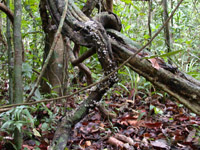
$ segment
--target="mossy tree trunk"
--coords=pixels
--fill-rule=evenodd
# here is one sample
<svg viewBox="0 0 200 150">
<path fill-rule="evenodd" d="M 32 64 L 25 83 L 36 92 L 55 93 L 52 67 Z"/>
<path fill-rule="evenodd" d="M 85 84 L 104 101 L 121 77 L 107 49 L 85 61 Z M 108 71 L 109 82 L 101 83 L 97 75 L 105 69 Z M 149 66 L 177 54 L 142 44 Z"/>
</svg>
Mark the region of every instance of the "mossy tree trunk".
<svg viewBox="0 0 200 150">
<path fill-rule="evenodd" d="M 14 3 L 14 36 L 13 34 L 14 42 L 14 103 L 22 103 L 23 101 L 23 97 L 22 74 L 22 50 L 21 33 L 21 17 L 22 11 L 21 0 L 15 0 Z M 22 135 L 21 131 L 18 130 L 18 128 L 15 128 L 14 135 L 14 141 L 18 150 L 20 150 L 22 146 Z"/>
</svg>

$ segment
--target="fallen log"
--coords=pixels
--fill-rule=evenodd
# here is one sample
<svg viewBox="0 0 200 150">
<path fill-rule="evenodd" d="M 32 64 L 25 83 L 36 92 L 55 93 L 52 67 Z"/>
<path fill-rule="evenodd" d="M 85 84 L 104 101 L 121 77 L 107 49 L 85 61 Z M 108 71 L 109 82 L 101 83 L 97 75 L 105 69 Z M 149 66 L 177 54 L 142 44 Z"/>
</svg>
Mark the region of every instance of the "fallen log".
<svg viewBox="0 0 200 150">
<path fill-rule="evenodd" d="M 176 98 L 179 102 L 183 104 L 192 111 L 197 114 L 200 115 L 200 81 L 197 80 L 173 67 L 163 62 L 160 64 L 160 68 L 158 69 L 152 66 L 152 64 L 148 60 L 141 56 L 145 54 L 140 53 L 142 54 L 138 55 L 129 61 L 128 66 L 133 70 L 148 80 L 153 84 L 170 95 Z M 134 54 L 134 51 L 136 51 L 138 47 L 132 40 L 124 36 L 124 35 L 117 31 L 113 30 L 109 30 L 108 32 L 111 37 L 110 38 L 112 49 L 116 57 L 122 62 L 126 60 L 132 55 Z"/>
<path fill-rule="evenodd" d="M 169 66 L 163 62 L 162 62 L 161 66 L 165 66 L 164 68 L 160 67 L 159 69 L 154 68 L 150 62 L 142 57 L 143 54 L 140 54 L 130 60 L 127 66 L 148 80 L 153 84 L 162 90 L 174 97 L 191 110 L 200 116 L 200 82 L 176 69 L 177 68 L 171 68 L 171 70 L 168 68 Z M 95 106 L 94 104 L 99 102 L 106 89 L 102 92 L 94 91 L 92 92 L 88 99 L 84 100 L 80 107 L 73 112 L 71 116 L 69 115 L 64 116 L 61 121 L 60 125 L 55 134 L 53 142 L 52 149 L 64 149 L 67 143 L 67 140 L 74 124 L 81 120 L 88 112 L 89 109 Z M 136 51 L 139 46 L 130 39 L 126 37 L 118 31 L 112 30 L 111 29 L 107 31 L 110 36 L 110 40 L 115 57 L 122 62 L 129 58 Z"/>
<path fill-rule="evenodd" d="M 119 32 L 114 30 L 107 30 L 106 34 L 104 27 L 111 24 L 102 24 L 101 20 L 107 19 L 100 16 L 96 20 L 92 20 L 87 17 L 74 5 L 73 0 L 69 0 L 68 14 L 65 20 L 62 33 L 75 43 L 81 45 L 88 47 L 96 48 L 99 59 L 104 70 L 104 74 L 107 75 L 114 70 L 116 66 L 113 58 L 112 51 L 114 52 L 114 56 L 122 62 L 124 61 L 136 52 L 139 46 L 131 40 Z M 155 68 L 148 60 L 143 58 L 149 53 L 140 53 L 134 58 L 129 61 L 128 66 L 133 70 L 139 74 L 164 91 L 176 98 L 187 107 L 194 112 L 200 116 L 200 82 L 188 76 L 181 72 L 177 69 L 167 64 L 159 58 L 158 60 L 160 61 L 159 68 Z M 51 149 L 65 149 L 70 132 L 74 124 L 81 120 L 88 112 L 89 109 L 94 107 L 95 105 L 101 98 L 108 88 L 112 86 L 116 81 L 116 73 L 114 76 L 102 84 L 98 85 L 88 98 L 74 111 L 69 116 L 69 114 L 63 117 L 54 137 L 52 144 Z M 58 0 L 47 0 L 49 5 L 49 10 L 56 23 L 58 23 L 60 19 L 61 13 L 64 5 L 64 1 Z M 77 59 L 81 62 L 83 60 Z M 107 36 L 108 33 L 111 36 Z"/>
</svg>

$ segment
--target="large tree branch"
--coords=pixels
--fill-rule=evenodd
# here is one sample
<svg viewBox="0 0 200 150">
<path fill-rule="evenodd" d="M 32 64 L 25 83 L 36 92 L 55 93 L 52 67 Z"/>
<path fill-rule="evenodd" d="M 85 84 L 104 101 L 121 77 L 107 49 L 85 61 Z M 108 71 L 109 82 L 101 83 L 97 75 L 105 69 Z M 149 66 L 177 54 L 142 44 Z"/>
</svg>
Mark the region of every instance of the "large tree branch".
<svg viewBox="0 0 200 150">
<path fill-rule="evenodd" d="M 14 14 L 12 12 L 7 6 L 2 3 L 0 3 L 0 10 L 2 10 L 5 14 L 6 12 L 6 14 L 9 18 L 11 21 L 13 25 L 14 22 Z"/>
</svg>

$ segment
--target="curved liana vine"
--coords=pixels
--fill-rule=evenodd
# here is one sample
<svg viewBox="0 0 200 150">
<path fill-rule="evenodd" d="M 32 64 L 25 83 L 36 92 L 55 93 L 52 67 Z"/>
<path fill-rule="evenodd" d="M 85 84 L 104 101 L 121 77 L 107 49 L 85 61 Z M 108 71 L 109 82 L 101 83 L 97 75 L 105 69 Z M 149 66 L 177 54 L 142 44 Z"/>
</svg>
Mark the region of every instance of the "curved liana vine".
<svg viewBox="0 0 200 150">
<path fill-rule="evenodd" d="M 101 23 L 95 20 L 89 18 L 74 4 L 73 0 L 69 0 L 67 15 L 65 19 L 65 24 L 64 22 L 62 33 L 75 43 L 81 45 L 89 47 L 95 47 L 100 62 L 103 69 L 104 73 L 105 76 L 112 72 L 112 71 L 116 69 L 117 66 L 114 60 L 113 61 L 113 56 L 111 46 L 105 30 Z M 50 13 L 57 25 L 59 23 L 60 19 L 64 6 L 64 1 L 60 0 L 47 0 Z M 116 82 L 117 82 L 117 73 L 112 76 L 106 81 L 105 82 L 98 85 L 98 90 L 105 89 L 105 87 L 109 88 L 110 87 Z"/>
<path fill-rule="evenodd" d="M 112 54 L 111 44 L 109 40 L 105 29 L 101 20 L 105 18 L 101 16 L 93 19 L 88 18 L 74 3 L 73 0 L 69 0 L 68 3 L 67 15 L 64 22 L 62 30 L 62 34 L 67 37 L 76 44 L 89 47 L 95 49 L 102 67 L 105 77 L 112 72 L 117 68 L 117 64 L 114 60 L 113 53 Z M 52 145 L 52 149 L 64 149 L 66 145 L 68 137 L 70 133 L 72 126 L 86 115 L 89 109 L 90 108 L 94 107 L 96 103 L 98 103 L 103 95 L 112 85 L 118 81 L 117 72 L 112 75 L 106 80 L 102 82 L 97 85 L 95 90 L 92 91 L 88 98 L 81 103 L 80 106 L 73 111 L 67 114 L 61 120 L 60 125 L 56 131 Z M 64 8 L 65 4 L 63 0 L 47 0 L 49 11 L 52 17 L 56 24 L 59 24 L 60 19 Z M 117 20 L 114 22 L 120 22 L 117 17 L 112 14 L 106 14 Z M 67 44 L 68 48 L 70 46 L 68 42 Z M 118 27 L 117 29 L 119 30 L 122 29 Z M 106 18 L 110 19 L 109 17 L 105 17 Z"/>
</svg>

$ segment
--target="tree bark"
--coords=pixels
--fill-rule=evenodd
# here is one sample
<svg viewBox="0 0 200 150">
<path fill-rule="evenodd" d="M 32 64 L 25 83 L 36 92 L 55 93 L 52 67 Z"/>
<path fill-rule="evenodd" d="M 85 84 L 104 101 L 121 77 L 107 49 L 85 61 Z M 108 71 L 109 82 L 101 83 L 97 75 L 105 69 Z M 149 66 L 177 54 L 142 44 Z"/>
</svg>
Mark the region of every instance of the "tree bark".
<svg viewBox="0 0 200 150">
<path fill-rule="evenodd" d="M 89 18 L 74 4 L 73 0 L 69 0 L 69 4 L 67 14 L 63 28 L 62 33 L 67 36 L 75 43 L 81 45 L 89 47 L 95 47 L 97 51 L 98 57 L 103 69 L 104 73 L 104 75 L 108 75 L 111 72 L 116 68 L 116 64 L 113 59 L 112 49 L 105 30 L 103 26 L 98 22 Z M 64 5 L 64 2 L 60 0 L 55 1 L 53 0 L 47 0 L 49 8 L 49 10 L 56 24 L 60 19 L 60 13 L 62 13 Z M 106 87 L 104 86 L 111 87 L 117 80 L 116 74 L 112 75 L 109 80 L 103 83 L 98 86 L 99 89 Z"/>
<path fill-rule="evenodd" d="M 141 53 L 135 57 L 136 58 L 131 59 L 127 65 L 129 67 L 136 72 L 147 79 L 153 84 L 162 90 L 174 97 L 191 110 L 200 116 L 200 82 L 189 76 L 181 72 L 176 68 L 174 68 L 167 64 L 162 61 L 159 62 L 160 68 L 158 69 L 154 68 L 148 60 L 143 58 L 147 53 Z M 81 120 L 87 113 L 90 108 L 94 107 L 94 103 L 98 103 L 102 96 L 107 90 L 100 92 L 96 90 L 91 93 L 88 99 L 84 100 L 82 104 L 73 112 L 69 115 L 67 115 L 62 119 L 60 124 L 55 134 L 53 142 L 52 149 L 64 149 L 67 143 L 67 140 L 74 124 Z M 134 54 L 139 47 L 130 39 L 126 37 L 121 33 L 114 30 L 108 29 L 108 33 L 110 36 L 110 41 L 112 45 L 113 51 L 117 59 L 122 62 L 128 59 L 132 55 Z"/>
<path fill-rule="evenodd" d="M 105 24 L 106 20 L 110 18 L 113 24 L 113 19 L 118 23 L 118 18 L 113 14 L 103 14 L 103 16 L 99 15 L 96 20 L 91 20 L 81 12 L 79 8 L 74 5 L 73 0 L 69 0 L 68 14 L 65 20 L 63 28 L 62 33 L 75 43 L 81 45 L 94 48 L 96 49 L 98 56 L 100 62 L 104 71 L 104 75 L 107 75 L 113 71 L 116 67 L 116 63 L 113 58 L 113 51 L 116 57 L 122 62 L 126 60 L 138 50 L 141 47 L 119 32 L 117 32 L 121 30 L 116 31 L 120 25 L 115 28 L 115 30 L 111 29 L 105 31 L 104 27 L 110 24 Z M 149 54 L 145 52 L 143 53 L 139 53 L 135 58 L 131 59 L 127 65 L 136 72 L 144 77 L 158 87 L 176 98 L 187 107 L 196 113 L 200 115 L 200 82 L 186 75 L 170 65 L 166 64 L 162 59 L 156 58 L 157 63 L 160 64 L 158 68 L 153 67 L 149 60 L 142 58 Z M 117 82 L 115 73 L 111 78 L 98 85 L 95 90 L 91 92 L 90 96 L 85 100 L 83 102 L 76 110 L 69 114 L 63 117 L 59 126 L 55 134 L 52 145 L 51 149 L 59 149 L 61 150 L 65 148 L 71 130 L 74 124 L 82 119 L 88 112 L 89 108 L 93 108 L 95 104 L 99 101 L 108 88 L 109 88 L 116 82 Z M 62 0 L 48 0 L 49 10 L 56 23 L 58 23 L 64 6 Z"/>
<path fill-rule="evenodd" d="M 167 64 L 162 61 L 158 61 L 160 68 L 158 69 L 154 68 L 151 63 L 147 60 L 142 58 L 142 54 L 138 55 L 130 61 L 128 66 L 133 70 L 144 77 L 152 83 L 178 100 L 188 108 L 192 111 L 199 115 L 200 115 L 200 81 L 196 80 L 190 76 Z M 110 39 L 114 53 L 122 63 L 124 61 L 134 53 L 137 48 L 136 47 L 132 40 L 126 37 L 122 34 L 114 30 L 109 30 L 109 35 L 113 37 Z M 116 39 L 121 39 L 119 40 L 114 40 Z"/>
<path fill-rule="evenodd" d="M 170 29 L 169 22 L 168 22 L 164 29 L 165 38 L 165 42 L 167 47 L 167 51 L 168 53 L 171 52 L 171 46 L 170 33 Z M 167 0 L 163 0 L 163 20 L 164 18 L 163 22 L 165 22 L 168 18 L 168 4 Z M 168 63 L 172 64 L 172 60 L 171 62 L 170 58 L 168 58 Z"/>
<path fill-rule="evenodd" d="M 148 24 L 149 36 L 149 40 L 151 40 L 152 36 L 151 22 L 152 16 L 152 0 L 149 0 L 148 3 L 149 10 L 147 11 L 149 11 L 148 14 Z M 149 48 L 151 51 L 151 45 L 150 43 Z"/>
<path fill-rule="evenodd" d="M 99 60 L 103 69 L 105 76 L 112 72 L 117 67 L 112 53 L 111 45 L 109 41 L 108 37 L 104 28 L 99 22 L 90 19 L 82 13 L 78 7 L 74 4 L 72 0 L 69 0 L 68 7 L 67 15 L 63 27 L 62 33 L 70 38 L 74 42 L 77 44 L 95 48 L 97 52 Z M 91 94 L 88 99 L 83 102 L 76 110 L 72 112 L 70 116 L 68 115 L 63 118 L 60 125 L 57 130 L 52 144 L 52 149 L 64 149 L 67 143 L 67 139 L 71 130 L 71 127 L 78 121 L 83 118 L 84 115 L 88 113 L 89 108 L 94 107 L 94 103 L 99 101 L 104 93 L 117 81 L 117 72 L 107 80 L 102 83 L 98 84 L 96 88 Z M 58 1 L 52 0 L 48 0 L 49 10 L 54 19 L 54 21 L 58 24 L 64 5 L 63 1 L 59 0 Z"/>
<path fill-rule="evenodd" d="M 1 10 L 5 13 L 6 13 L 10 20 L 11 20 L 12 24 L 14 23 L 14 15 L 8 7 L 7 7 L 2 3 L 0 3 L 0 10 Z"/>
<path fill-rule="evenodd" d="M 59 38 L 54 51 L 51 58 L 46 70 L 45 69 L 44 77 L 46 78 L 52 87 L 52 88 L 47 83 L 47 81 L 43 80 L 41 82 L 41 92 L 44 93 L 51 93 L 51 91 L 53 88 L 53 90 L 57 95 L 62 96 L 65 94 L 66 94 L 66 87 L 67 64 L 66 49 L 64 45 L 63 37 L 62 37 L 60 38 Z M 53 22 L 51 18 L 49 18 L 46 7 L 46 2 L 45 0 L 41 0 L 40 3 L 40 15 L 42 20 L 42 24 L 43 30 L 45 33 L 45 41 L 44 56 L 43 55 L 44 63 L 46 59 L 54 39 L 56 32 L 56 26 Z"/>
<path fill-rule="evenodd" d="M 11 36 L 10 27 L 11 29 L 10 21 L 7 15 L 7 28 L 6 26 L 7 30 L 6 32 L 8 49 L 7 51 L 8 57 L 8 65 L 9 63 L 8 67 L 9 81 L 9 101 L 11 105 L 13 102 L 13 69 L 12 54 L 12 49 Z M 10 1 L 8 0 L 7 1 L 7 6 L 9 10 L 10 5 Z"/>
<path fill-rule="evenodd" d="M 106 91 L 106 87 L 105 89 L 99 90 L 92 91 L 88 98 L 82 102 L 80 106 L 75 110 L 68 114 L 62 118 L 60 123 L 58 127 L 54 136 L 53 143 L 52 141 L 51 149 L 58 150 L 64 150 L 67 144 L 67 141 L 72 130 L 73 125 L 74 125 L 81 120 L 84 116 L 88 114 L 89 109 L 94 107 L 96 102 L 97 104 L 101 99 L 103 95 Z"/>
<path fill-rule="evenodd" d="M 14 103 L 22 103 L 23 101 L 23 88 L 22 83 L 23 85 L 22 76 L 22 52 L 21 27 L 21 17 L 22 11 L 21 0 L 15 0 L 14 3 L 14 8 L 15 6 L 14 13 L 14 30 L 13 34 L 14 40 L 14 48 L 15 52 L 14 61 Z M 14 140 L 17 150 L 20 150 L 22 146 L 22 132 L 17 129 L 19 128 L 15 128 L 14 135 Z"/>
</svg>

